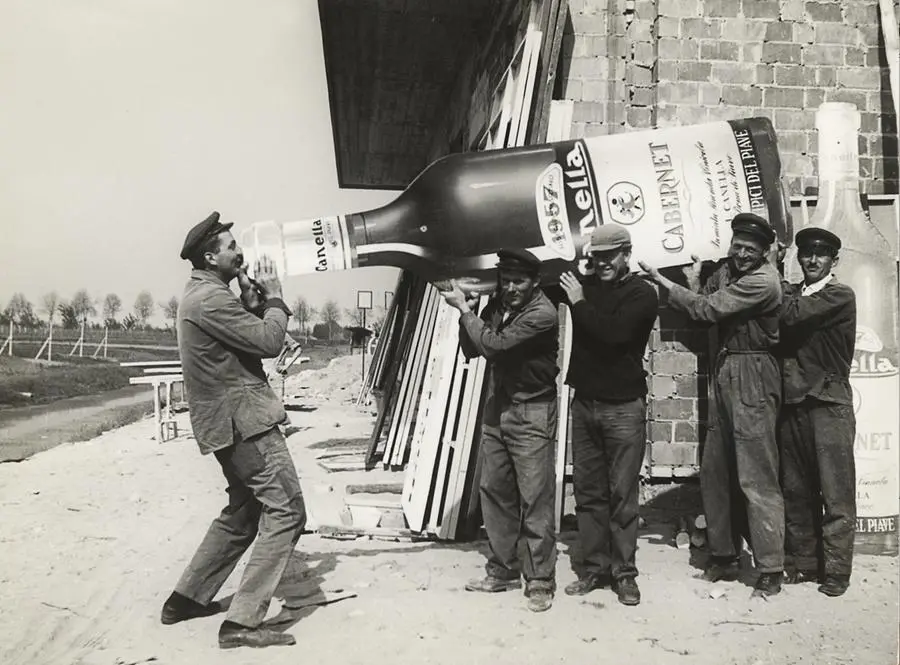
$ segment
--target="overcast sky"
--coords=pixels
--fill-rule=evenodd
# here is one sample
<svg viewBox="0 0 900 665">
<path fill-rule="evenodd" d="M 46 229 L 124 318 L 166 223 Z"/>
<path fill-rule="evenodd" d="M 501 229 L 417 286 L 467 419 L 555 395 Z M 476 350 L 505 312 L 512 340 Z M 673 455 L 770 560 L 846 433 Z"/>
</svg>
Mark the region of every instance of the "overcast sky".
<svg viewBox="0 0 900 665">
<path fill-rule="evenodd" d="M 147 288 L 159 303 L 181 294 L 190 266 L 177 256 L 187 230 L 215 209 L 237 226 L 268 219 L 283 221 L 367 210 L 391 201 L 397 192 L 338 189 L 316 0 L 3 0 L 0 4 L 0 227 L 5 265 L 0 277 L 0 306 L 5 307 L 14 292 L 21 291 L 37 306 L 43 294 L 55 289 L 65 299 L 82 287 L 99 300 L 110 291 L 121 296 L 126 314 L 139 291 Z M 396 270 L 368 269 L 289 279 L 284 293 L 291 302 L 302 294 L 315 306 L 333 297 L 344 306 L 355 306 L 357 288 L 373 289 L 375 303 L 383 302 L 383 291 L 393 290 Z"/>
</svg>

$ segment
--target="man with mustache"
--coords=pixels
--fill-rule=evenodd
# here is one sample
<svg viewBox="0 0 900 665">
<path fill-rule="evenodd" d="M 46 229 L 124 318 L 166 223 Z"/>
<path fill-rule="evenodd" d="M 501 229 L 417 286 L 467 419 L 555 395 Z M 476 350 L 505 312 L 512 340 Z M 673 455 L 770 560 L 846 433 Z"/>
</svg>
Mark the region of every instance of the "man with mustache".
<svg viewBox="0 0 900 665">
<path fill-rule="evenodd" d="M 489 362 L 489 386 L 483 413 L 481 440 L 482 465 L 480 487 L 481 509 L 490 547 L 485 576 L 465 584 L 468 591 L 497 592 L 520 588 L 523 574 L 529 610 L 538 612 L 550 609 L 555 591 L 555 570 L 557 554 L 555 527 L 555 476 L 554 447 L 557 423 L 557 392 L 558 312 L 539 286 L 540 261 L 526 249 L 505 249 L 498 251 L 498 288 L 479 318 L 471 311 L 480 298 L 463 293 L 454 281 L 450 290 L 441 293 L 448 304 L 460 311 L 460 344 L 466 357 L 483 356 Z M 524 539 L 525 560 L 519 560 L 518 545 Z"/>
<path fill-rule="evenodd" d="M 247 549 L 256 541 L 239 585 L 218 634 L 220 648 L 294 645 L 295 638 L 262 625 L 273 595 L 306 522 L 305 505 L 294 464 L 278 425 L 286 421 L 285 409 L 268 384 L 260 359 L 280 354 L 290 313 L 282 298 L 281 286 L 272 262 L 264 258 L 258 263 L 255 285 L 243 273 L 244 257 L 230 230 L 232 223 L 222 224 L 216 211 L 188 232 L 180 255 L 194 266 L 178 311 L 178 340 L 193 433 L 202 454 L 214 454 L 228 483 L 228 504 L 210 526 L 204 538 L 163 607 L 160 620 L 167 625 L 216 613 L 223 609 L 213 599 Z M 254 287 L 263 301 L 261 317 L 247 310 L 253 305 Z M 228 284 L 237 277 L 242 288 L 242 301 L 235 296 Z"/>
<path fill-rule="evenodd" d="M 701 459 L 700 480 L 711 558 L 701 578 L 710 582 L 738 578 L 742 536 L 747 535 L 759 575 L 752 595 L 764 598 L 781 592 L 784 566 L 784 506 L 779 479 L 779 457 L 776 436 L 776 422 L 782 394 L 781 372 L 773 351 L 779 340 L 779 311 L 782 298 L 780 274 L 766 255 L 777 238 L 766 220 L 750 212 L 735 215 L 731 225 L 733 234 L 726 261 L 700 286 L 701 262 L 694 257 L 693 269 L 685 270 L 690 288 L 678 285 L 641 261 L 640 266 L 655 281 L 669 291 L 669 304 L 697 321 L 718 325 L 718 352 L 711 363 L 712 401 L 710 406 L 711 422 Z"/>
<path fill-rule="evenodd" d="M 837 263 L 841 239 L 826 229 L 806 226 L 796 234 L 797 258 L 803 273 L 803 283 L 784 285 L 785 295 L 781 315 L 781 355 L 783 360 L 784 402 L 780 423 L 782 484 L 785 504 L 786 530 L 785 552 L 788 563 L 788 583 L 822 581 L 817 590 L 828 596 L 841 596 L 849 586 L 851 576 L 856 513 L 854 446 L 855 418 L 849 375 L 854 353 L 856 322 L 856 300 L 852 288 L 838 281 L 832 271 Z"/>
</svg>

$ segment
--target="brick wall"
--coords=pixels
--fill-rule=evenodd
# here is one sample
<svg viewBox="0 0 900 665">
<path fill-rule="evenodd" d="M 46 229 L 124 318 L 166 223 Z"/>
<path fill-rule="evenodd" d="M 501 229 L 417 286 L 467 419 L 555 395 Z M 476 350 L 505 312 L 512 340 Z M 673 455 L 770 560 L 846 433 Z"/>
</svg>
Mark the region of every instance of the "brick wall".
<svg viewBox="0 0 900 665">
<path fill-rule="evenodd" d="M 897 126 L 887 85 L 888 70 L 880 39 L 877 0 L 804 1 L 793 0 L 570 0 L 570 25 L 564 38 L 561 87 L 562 97 L 574 100 L 573 136 L 594 136 L 645 128 L 753 116 L 768 116 L 776 127 L 789 194 L 800 194 L 815 184 L 817 135 L 814 129 L 814 110 L 824 101 L 854 102 L 862 113 L 860 144 L 862 190 L 871 193 L 898 193 Z M 649 425 L 651 473 L 656 476 L 685 475 L 695 471 L 707 424 L 707 361 L 711 341 L 707 333 L 665 306 L 664 300 L 645 363 L 650 373 Z"/>
</svg>

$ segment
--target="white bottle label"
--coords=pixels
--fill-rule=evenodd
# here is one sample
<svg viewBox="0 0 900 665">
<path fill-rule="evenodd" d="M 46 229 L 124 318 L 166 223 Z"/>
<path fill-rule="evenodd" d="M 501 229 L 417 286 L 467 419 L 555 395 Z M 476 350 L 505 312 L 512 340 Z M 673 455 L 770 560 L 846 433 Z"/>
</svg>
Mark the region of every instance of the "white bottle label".
<svg viewBox="0 0 900 665">
<path fill-rule="evenodd" d="M 346 218 L 341 215 L 314 219 L 280 223 L 274 222 L 258 222 L 243 231 L 240 236 L 240 241 L 246 260 L 252 272 L 256 260 L 265 254 L 275 262 L 279 277 L 349 269 L 353 267 L 352 254 L 346 226 Z"/>
<path fill-rule="evenodd" d="M 574 192 L 568 214 L 579 214 L 578 226 L 582 237 L 575 244 L 582 255 L 592 231 L 600 221 L 594 213 L 598 207 L 603 224 L 616 223 L 628 229 L 632 237 L 634 270 L 639 259 L 655 267 L 690 264 L 692 253 L 703 259 L 718 259 L 726 254 L 731 235 L 730 222 L 738 212 L 754 212 L 765 219 L 769 217 L 758 154 L 749 129 L 734 127 L 724 121 L 695 127 L 676 127 L 649 132 L 625 133 L 584 139 L 594 178 L 581 167 L 584 157 L 579 141 L 566 158 L 566 186 Z"/>
</svg>

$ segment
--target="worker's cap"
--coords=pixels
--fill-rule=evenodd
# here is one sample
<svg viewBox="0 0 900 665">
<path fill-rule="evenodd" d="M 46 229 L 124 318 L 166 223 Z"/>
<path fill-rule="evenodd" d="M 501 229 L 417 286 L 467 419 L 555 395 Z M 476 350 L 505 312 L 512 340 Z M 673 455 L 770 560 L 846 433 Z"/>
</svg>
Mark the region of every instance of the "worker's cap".
<svg viewBox="0 0 900 665">
<path fill-rule="evenodd" d="M 731 226 L 733 233 L 741 233 L 749 235 L 761 241 L 767 246 L 772 244 L 775 240 L 776 236 L 774 231 L 765 219 L 753 213 L 739 213 L 732 220 Z"/>
<path fill-rule="evenodd" d="M 841 248 L 842 243 L 839 237 L 835 234 L 825 229 L 818 227 L 808 226 L 798 231 L 795 237 L 795 243 L 798 248 L 805 248 L 809 249 L 825 247 L 831 250 L 834 254 Z"/>
<path fill-rule="evenodd" d="M 600 224 L 593 230 L 588 250 L 590 252 L 610 251 L 631 245 L 631 236 L 627 229 L 617 224 Z"/>
<path fill-rule="evenodd" d="M 197 254 L 207 240 L 231 228 L 234 223 L 229 223 L 223 224 L 219 222 L 220 216 L 218 212 L 214 211 L 205 219 L 193 227 L 187 234 L 180 255 L 181 259 L 189 259 Z"/>
<path fill-rule="evenodd" d="M 506 248 L 497 251 L 498 261 L 496 265 L 498 269 L 505 269 L 522 271 L 528 274 L 536 274 L 540 271 L 541 262 L 531 251 L 521 248 Z"/>
</svg>

